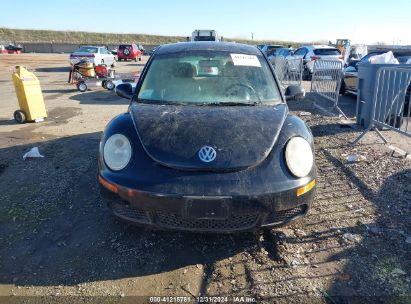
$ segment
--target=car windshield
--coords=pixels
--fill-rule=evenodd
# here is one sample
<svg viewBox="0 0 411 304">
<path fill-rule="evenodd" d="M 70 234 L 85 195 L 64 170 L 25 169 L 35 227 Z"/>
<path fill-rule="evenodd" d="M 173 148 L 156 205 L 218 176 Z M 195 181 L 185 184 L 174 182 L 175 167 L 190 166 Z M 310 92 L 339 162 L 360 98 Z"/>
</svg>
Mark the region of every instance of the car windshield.
<svg viewBox="0 0 411 304">
<path fill-rule="evenodd" d="M 267 63 L 262 56 L 238 54 L 228 52 L 204 51 L 192 51 L 181 53 L 156 55 L 148 69 L 137 97 L 137 102 L 152 103 L 185 104 L 210 105 L 247 105 L 281 103 L 281 98 L 274 77 Z"/>
<path fill-rule="evenodd" d="M 215 36 L 195 36 L 194 39 L 194 41 L 214 41 L 216 40 Z"/>
<path fill-rule="evenodd" d="M 332 55 L 340 55 L 341 53 L 338 49 L 330 48 L 325 48 L 321 49 L 316 49 L 313 51 L 315 55 L 323 56 Z"/>
<path fill-rule="evenodd" d="M 81 52 L 92 53 L 94 54 L 98 52 L 98 48 L 96 47 L 91 47 L 83 46 L 76 50 L 76 52 Z"/>
</svg>

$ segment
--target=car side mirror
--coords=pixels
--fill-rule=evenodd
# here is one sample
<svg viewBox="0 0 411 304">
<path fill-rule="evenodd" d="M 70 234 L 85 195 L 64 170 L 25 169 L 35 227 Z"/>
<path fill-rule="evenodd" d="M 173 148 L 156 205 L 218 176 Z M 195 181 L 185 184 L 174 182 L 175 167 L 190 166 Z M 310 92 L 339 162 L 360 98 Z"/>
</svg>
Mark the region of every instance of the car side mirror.
<svg viewBox="0 0 411 304">
<path fill-rule="evenodd" d="M 133 91 L 132 86 L 130 83 L 123 83 L 116 86 L 115 91 L 118 96 L 127 99 L 131 99 L 133 95 Z"/>
<path fill-rule="evenodd" d="M 305 96 L 305 92 L 304 88 L 298 85 L 291 85 L 287 87 L 285 93 L 285 97 L 287 101 L 290 100 L 300 100 L 304 98 Z"/>
</svg>

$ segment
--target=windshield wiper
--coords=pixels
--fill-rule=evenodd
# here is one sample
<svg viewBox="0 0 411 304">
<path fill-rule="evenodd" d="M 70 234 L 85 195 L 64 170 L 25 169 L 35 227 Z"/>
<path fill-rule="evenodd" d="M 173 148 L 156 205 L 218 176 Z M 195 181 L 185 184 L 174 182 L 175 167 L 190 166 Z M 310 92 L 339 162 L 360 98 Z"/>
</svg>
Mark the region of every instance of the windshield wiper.
<svg viewBox="0 0 411 304">
<path fill-rule="evenodd" d="M 141 99 L 136 99 L 138 100 L 133 100 L 138 103 L 151 104 L 171 105 L 187 105 L 191 103 L 183 102 L 172 102 L 161 100 L 142 99 Z"/>
<path fill-rule="evenodd" d="M 212 106 L 255 106 L 261 104 L 261 102 L 259 101 L 254 101 L 250 102 L 218 102 L 202 103 L 198 105 L 207 106 L 209 105 Z"/>
</svg>

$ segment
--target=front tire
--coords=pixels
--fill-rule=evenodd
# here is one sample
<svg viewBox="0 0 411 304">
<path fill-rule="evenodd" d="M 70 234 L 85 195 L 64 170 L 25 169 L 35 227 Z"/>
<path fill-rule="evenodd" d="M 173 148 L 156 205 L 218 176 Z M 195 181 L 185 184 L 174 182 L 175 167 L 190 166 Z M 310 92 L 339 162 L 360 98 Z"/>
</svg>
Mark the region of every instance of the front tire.
<svg viewBox="0 0 411 304">
<path fill-rule="evenodd" d="M 345 95 L 346 93 L 346 88 L 345 84 L 343 80 L 341 80 L 340 88 L 339 93 L 341 95 Z"/>
<path fill-rule="evenodd" d="M 311 76 L 309 71 L 308 68 L 304 67 L 303 72 L 302 79 L 306 81 L 308 81 L 312 79 L 312 76 Z"/>
<path fill-rule="evenodd" d="M 86 92 L 88 89 L 88 87 L 86 83 L 85 82 L 81 82 L 77 84 L 77 89 L 81 92 Z"/>
<path fill-rule="evenodd" d="M 23 124 L 27 121 L 27 117 L 24 111 L 20 110 L 16 110 L 14 113 L 14 118 L 18 123 Z"/>
<path fill-rule="evenodd" d="M 106 82 L 106 86 L 105 88 L 110 91 L 114 90 L 115 86 L 115 85 L 111 80 L 107 80 Z"/>
</svg>

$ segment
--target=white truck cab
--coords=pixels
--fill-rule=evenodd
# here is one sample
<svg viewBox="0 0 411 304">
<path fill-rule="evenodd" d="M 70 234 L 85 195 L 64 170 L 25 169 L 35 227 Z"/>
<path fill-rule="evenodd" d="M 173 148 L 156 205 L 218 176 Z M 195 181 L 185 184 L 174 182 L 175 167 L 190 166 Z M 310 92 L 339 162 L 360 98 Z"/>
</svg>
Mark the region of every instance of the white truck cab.
<svg viewBox="0 0 411 304">
<path fill-rule="evenodd" d="M 220 38 L 215 30 L 195 30 L 192 32 L 191 41 L 220 41 Z"/>
</svg>

